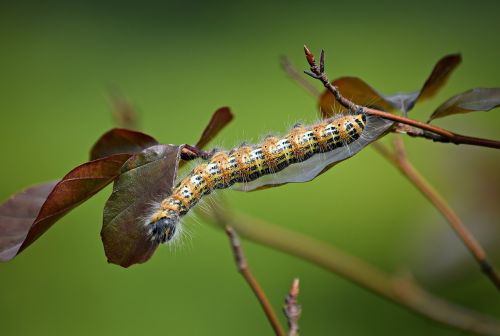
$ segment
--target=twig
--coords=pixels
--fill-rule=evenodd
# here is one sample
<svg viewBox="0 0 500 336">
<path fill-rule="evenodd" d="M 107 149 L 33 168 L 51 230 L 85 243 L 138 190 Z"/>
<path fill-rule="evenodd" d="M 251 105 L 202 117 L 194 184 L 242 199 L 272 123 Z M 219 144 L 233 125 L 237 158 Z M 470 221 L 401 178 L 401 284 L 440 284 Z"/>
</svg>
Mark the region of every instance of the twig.
<svg viewBox="0 0 500 336">
<path fill-rule="evenodd" d="M 480 268 L 500 291 L 500 277 L 496 271 L 489 262 L 486 253 L 479 243 L 465 226 L 457 215 L 440 195 L 418 171 L 407 158 L 405 149 L 401 137 L 397 136 L 394 139 L 394 145 L 395 151 L 392 153 L 379 143 L 374 143 L 374 148 L 396 166 L 438 210 L 448 222 L 480 265 Z"/>
<path fill-rule="evenodd" d="M 393 132 L 402 134 L 406 134 L 411 137 L 419 137 L 431 140 L 435 142 L 450 143 L 450 139 L 437 134 L 408 125 L 400 123 L 397 123 L 394 128 Z"/>
<path fill-rule="evenodd" d="M 199 158 L 206 159 L 210 158 L 211 155 L 213 155 L 213 151 L 205 151 L 196 147 L 191 145 L 186 144 L 182 146 L 181 152 L 181 156 L 182 160 L 186 161 L 193 160 Z"/>
<path fill-rule="evenodd" d="M 299 287 L 299 279 L 295 278 L 292 283 L 289 293 L 285 299 L 285 304 L 283 308 L 284 313 L 287 318 L 288 324 L 288 336 L 298 336 L 300 328 L 299 329 L 298 321 L 300 317 L 301 313 L 301 307 L 298 303 Z"/>
<path fill-rule="evenodd" d="M 374 109 L 364 107 L 363 109 L 365 113 L 378 116 L 387 119 L 416 127 L 426 131 L 431 132 L 448 139 L 448 142 L 458 145 L 459 144 L 465 144 L 500 149 L 500 141 L 467 136 L 459 134 L 434 126 L 415 120 L 411 119 Z M 413 136 L 421 136 L 425 138 L 429 138 L 429 136 L 425 136 L 420 134 L 414 133 Z"/>
<path fill-rule="evenodd" d="M 331 92 L 335 98 L 342 106 L 351 111 L 355 111 L 361 109 L 366 113 L 416 127 L 420 129 L 434 133 L 448 139 L 450 143 L 459 144 L 466 144 L 500 149 L 500 141 L 479 138 L 462 135 L 431 125 L 412 119 L 371 108 L 359 106 L 342 96 L 337 87 L 330 82 L 324 70 L 324 50 L 321 51 L 320 64 L 318 67 L 313 55 L 305 45 L 304 47 L 306 58 L 310 66 L 311 72 L 304 71 L 306 74 L 321 81 L 327 90 Z"/>
<path fill-rule="evenodd" d="M 263 290 L 256 279 L 253 276 L 249 270 L 237 235 L 234 229 L 230 226 L 226 226 L 225 229 L 230 240 L 238 270 L 243 276 L 249 285 L 259 301 L 276 335 L 285 336 L 285 332 L 278 319 L 278 318 L 273 309 Z"/>
<path fill-rule="evenodd" d="M 290 77 L 301 86 L 309 93 L 315 97 L 317 97 L 322 93 L 308 81 L 306 81 L 302 73 L 297 71 L 290 61 L 286 56 L 282 56 L 280 60 L 281 65 L 283 69 L 288 75 Z"/>
<path fill-rule="evenodd" d="M 289 255 L 293 255 L 315 264 L 339 275 L 354 283 L 419 315 L 447 326 L 457 329 L 483 335 L 500 335 L 500 321 L 490 317 L 453 304 L 432 295 L 408 278 L 394 277 L 355 257 L 317 240 L 253 218 L 239 214 L 230 214 L 219 208 L 215 208 L 214 213 L 205 214 L 209 220 L 221 227 L 225 227 L 229 223 L 237 229 L 240 235 L 255 242 L 281 251 Z"/>
<path fill-rule="evenodd" d="M 435 206 L 443 215 L 473 255 L 478 262 L 482 270 L 491 280 L 500 291 L 500 279 L 495 270 L 487 260 L 486 254 L 484 250 L 462 223 L 460 219 L 452 210 L 445 201 L 429 184 L 418 172 L 407 159 L 402 146 L 402 142 L 399 140 L 397 151 L 400 151 L 395 155 L 388 155 L 388 151 L 382 151 L 383 154 L 400 168 L 400 169 L 415 185 Z M 311 68 L 311 72 L 304 72 L 314 78 L 319 79 L 330 92 L 334 95 L 336 100 L 346 108 L 352 111 L 362 109 L 367 113 L 375 115 L 400 122 L 400 123 L 418 127 L 432 132 L 447 139 L 451 142 L 456 143 L 457 137 L 465 141 L 459 143 L 465 143 L 496 148 L 500 148 L 500 142 L 484 139 L 474 138 L 455 134 L 445 130 L 407 118 L 393 115 L 389 113 L 360 106 L 343 97 L 337 88 L 330 83 L 324 70 L 324 51 L 321 52 L 320 61 L 320 65 L 318 66 L 312 54 L 307 47 L 304 47 L 306 58 Z M 428 133 L 426 137 L 431 137 Z M 377 148 L 380 150 L 380 144 Z"/>
</svg>

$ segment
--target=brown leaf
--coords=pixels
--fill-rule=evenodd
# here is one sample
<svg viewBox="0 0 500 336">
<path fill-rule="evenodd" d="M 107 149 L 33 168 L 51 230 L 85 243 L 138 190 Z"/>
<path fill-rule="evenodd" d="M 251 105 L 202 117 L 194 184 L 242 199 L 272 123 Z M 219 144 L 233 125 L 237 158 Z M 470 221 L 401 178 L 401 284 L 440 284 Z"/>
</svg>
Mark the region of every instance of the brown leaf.
<svg viewBox="0 0 500 336">
<path fill-rule="evenodd" d="M 119 154 L 81 164 L 71 171 L 58 182 L 54 182 L 32 187 L 23 192 L 17 194 L 0 206 L 0 256 L 0 260 L 5 261 L 13 258 L 37 239 L 45 232 L 59 219 L 71 210 L 92 196 L 112 181 L 118 175 L 121 165 L 131 156 L 127 154 Z"/>
<path fill-rule="evenodd" d="M 215 111 L 212 117 L 195 146 L 200 149 L 206 146 L 233 118 L 233 115 L 228 107 L 223 107 Z"/>
<path fill-rule="evenodd" d="M 385 100 L 383 96 L 362 80 L 356 77 L 342 77 L 333 81 L 332 84 L 338 87 L 342 95 L 359 105 L 380 109 L 387 111 L 393 110 L 393 106 Z M 334 97 L 327 89 L 320 97 L 319 102 L 319 107 L 321 115 L 325 119 L 330 117 L 344 109 L 336 101 Z"/>
<path fill-rule="evenodd" d="M 447 81 L 449 77 L 456 67 L 461 63 L 462 59 L 460 54 L 450 54 L 440 59 L 433 69 L 431 74 L 426 81 L 420 91 L 418 98 L 418 100 L 423 100 L 428 99 L 433 97 Z"/>
<path fill-rule="evenodd" d="M 116 128 L 110 130 L 101 136 L 91 149 L 90 155 L 90 159 L 93 160 L 116 154 L 136 154 L 144 149 L 158 144 L 157 140 L 146 134 L 136 131 L 120 128 Z"/>
<path fill-rule="evenodd" d="M 57 182 L 51 182 L 44 184 L 34 186 L 16 194 L 0 206 L 0 261 L 7 261 L 15 257 L 18 252 L 20 247 L 31 227 L 48 195 L 53 189 Z"/>
<path fill-rule="evenodd" d="M 488 111 L 500 106 L 500 88 L 475 88 L 454 96 L 438 107 L 433 113 L 429 119 L 428 122 L 432 120 L 450 115 L 478 111 Z"/>
<path fill-rule="evenodd" d="M 355 77 L 342 77 L 332 82 L 332 84 L 338 87 L 342 95 L 357 104 L 386 111 L 391 111 L 395 109 L 401 110 L 405 113 L 411 110 L 417 102 L 433 97 L 446 82 L 453 71 L 461 63 L 461 56 L 458 54 L 452 54 L 444 57 L 439 60 L 434 67 L 432 72 L 420 90 L 409 93 L 398 93 L 391 95 L 383 95 L 366 83 L 360 79 Z M 323 117 L 329 117 L 335 114 L 335 99 L 330 92 L 326 91 L 320 96 L 319 105 Z"/>
<path fill-rule="evenodd" d="M 145 229 L 145 221 L 152 208 L 153 203 L 160 201 L 170 193 L 175 181 L 180 158 L 181 146 L 163 145 L 158 145 L 146 149 L 139 153 L 132 156 L 122 167 L 120 175 L 113 185 L 113 193 L 105 204 L 103 224 L 101 235 L 108 262 L 126 267 L 138 263 L 142 263 L 148 260 L 158 247 L 148 239 Z"/>
</svg>

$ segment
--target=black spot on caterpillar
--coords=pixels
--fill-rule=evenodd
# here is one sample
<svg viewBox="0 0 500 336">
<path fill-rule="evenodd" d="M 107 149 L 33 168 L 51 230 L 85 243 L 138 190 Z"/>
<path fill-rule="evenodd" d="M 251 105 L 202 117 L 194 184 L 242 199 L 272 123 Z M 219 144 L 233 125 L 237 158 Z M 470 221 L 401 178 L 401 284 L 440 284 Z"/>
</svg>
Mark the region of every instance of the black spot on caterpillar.
<svg viewBox="0 0 500 336">
<path fill-rule="evenodd" d="M 393 122 L 372 116 L 366 116 L 361 110 L 353 114 L 339 115 L 308 126 L 297 124 L 287 133 L 281 137 L 267 136 L 261 144 L 250 145 L 244 144 L 229 151 L 220 150 L 214 153 L 212 157 L 193 168 L 191 172 L 179 182 L 170 195 L 164 199 L 145 223 L 147 233 L 153 242 L 164 243 L 172 240 L 182 217 L 199 202 L 201 198 L 217 189 L 224 189 L 233 186 L 238 190 L 248 191 L 271 185 L 277 185 L 292 182 L 300 182 L 309 181 L 331 166 L 352 156 L 380 136 L 392 126 Z"/>
</svg>

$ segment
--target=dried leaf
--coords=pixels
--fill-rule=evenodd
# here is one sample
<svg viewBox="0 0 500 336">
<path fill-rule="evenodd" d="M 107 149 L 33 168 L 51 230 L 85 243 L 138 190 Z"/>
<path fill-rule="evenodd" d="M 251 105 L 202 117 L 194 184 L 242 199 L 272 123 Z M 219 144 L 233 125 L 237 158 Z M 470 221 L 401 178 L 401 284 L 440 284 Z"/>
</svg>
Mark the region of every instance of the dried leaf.
<svg viewBox="0 0 500 336">
<path fill-rule="evenodd" d="M 448 100 L 436 109 L 431 116 L 428 121 L 454 114 L 467 113 L 477 111 L 488 111 L 500 106 L 500 88 L 475 88 L 454 96 Z"/>
<path fill-rule="evenodd" d="M 45 232 L 59 219 L 71 210 L 92 196 L 112 181 L 118 175 L 121 165 L 131 156 L 127 154 L 119 154 L 88 162 L 77 167 L 70 172 L 59 181 L 33 187 L 15 195 L 0 206 L 0 256 L 0 260 L 5 261 L 10 260 L 31 244 Z"/>
<path fill-rule="evenodd" d="M 453 71 L 461 62 L 461 56 L 458 54 L 452 54 L 441 58 L 434 67 L 432 72 L 420 90 L 409 93 L 398 93 L 391 95 L 383 95 L 366 83 L 360 79 L 355 77 L 342 77 L 332 82 L 332 84 L 338 87 L 343 96 L 351 100 L 357 104 L 374 108 L 386 111 L 391 111 L 395 109 L 401 110 L 405 113 L 411 110 L 417 102 L 433 97 L 446 82 Z M 335 99 L 330 92 L 326 91 L 320 96 L 319 105 L 323 118 L 331 117 L 336 112 L 332 109 L 335 105 Z"/>
<path fill-rule="evenodd" d="M 223 107 L 215 111 L 211 119 L 202 134 L 200 138 L 196 144 L 196 147 L 201 149 L 207 145 L 233 118 L 233 115 L 228 107 Z"/>
<path fill-rule="evenodd" d="M 90 159 L 93 160 L 116 154 L 128 154 L 132 155 L 141 151 L 144 149 L 158 144 L 157 140 L 146 134 L 131 130 L 119 128 L 115 128 L 103 134 L 93 146 L 90 153 Z"/>
<path fill-rule="evenodd" d="M 146 235 L 144 222 L 154 203 L 159 201 L 170 193 L 175 181 L 180 158 L 181 146 L 163 145 L 156 145 L 132 156 L 122 167 L 120 175 L 113 185 L 113 193 L 105 204 L 103 224 L 101 235 L 108 262 L 127 267 L 134 264 L 146 262 L 155 252 L 157 245 L 151 242 Z"/>
</svg>

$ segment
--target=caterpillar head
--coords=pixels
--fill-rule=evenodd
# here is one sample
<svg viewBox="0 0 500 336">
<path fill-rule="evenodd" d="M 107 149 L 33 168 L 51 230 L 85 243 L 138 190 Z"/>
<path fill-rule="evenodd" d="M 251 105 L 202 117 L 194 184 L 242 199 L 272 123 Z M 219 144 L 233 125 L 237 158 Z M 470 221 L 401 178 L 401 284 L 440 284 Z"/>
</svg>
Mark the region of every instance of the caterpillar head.
<svg viewBox="0 0 500 336">
<path fill-rule="evenodd" d="M 175 215 L 171 215 L 166 213 L 160 217 L 158 217 L 150 221 L 148 225 L 149 228 L 148 233 L 152 242 L 159 244 L 162 243 L 167 243 L 173 239 L 177 230 L 177 226 L 179 222 L 179 218 Z"/>
</svg>

